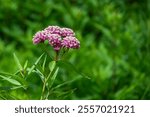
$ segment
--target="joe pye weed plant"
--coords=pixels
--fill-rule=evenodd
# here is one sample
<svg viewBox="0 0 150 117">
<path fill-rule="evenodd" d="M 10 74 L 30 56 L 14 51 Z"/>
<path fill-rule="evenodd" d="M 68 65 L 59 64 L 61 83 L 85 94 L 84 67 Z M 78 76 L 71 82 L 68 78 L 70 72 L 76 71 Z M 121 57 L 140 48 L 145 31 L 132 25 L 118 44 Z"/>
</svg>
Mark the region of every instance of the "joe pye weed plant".
<svg viewBox="0 0 150 117">
<path fill-rule="evenodd" d="M 54 82 L 57 76 L 59 71 L 59 66 L 58 68 L 57 62 L 62 59 L 63 56 L 71 49 L 77 49 L 80 47 L 80 43 L 76 37 L 75 38 L 75 34 L 73 30 L 69 28 L 62 28 L 58 26 L 48 26 L 48 27 L 41 31 L 38 31 L 33 37 L 33 44 L 37 45 L 37 46 L 42 48 L 44 51 L 42 54 L 35 62 L 31 67 L 28 67 L 28 61 L 26 61 L 24 65 L 21 65 L 19 60 L 15 53 L 14 55 L 14 59 L 19 69 L 15 74 L 1 72 L 0 75 L 0 79 L 1 77 L 4 81 L 8 81 L 12 86 L 6 88 L 5 86 L 3 90 L 4 91 L 8 90 L 6 91 L 16 90 L 22 88 L 23 88 L 24 92 L 29 93 L 25 91 L 27 90 L 29 86 L 28 79 L 32 78 L 32 75 L 30 74 L 35 74 L 39 76 L 43 85 L 42 86 L 41 94 L 39 94 L 39 99 L 43 100 L 48 99 L 51 95 L 55 87 L 54 88 L 53 87 Z M 13 99 L 19 99 L 16 97 L 14 97 L 11 95 L 5 97 L 4 95 L 0 95 L 1 98 L 4 99 L 10 98 Z M 52 50 L 50 50 L 46 47 L 50 46 L 54 49 Z M 54 54 L 52 56 L 49 52 L 49 51 L 53 51 Z M 52 60 L 50 61 L 47 66 L 47 60 L 50 59 Z M 57 86 L 56 87 L 58 87 L 62 85 L 61 83 L 61 85 Z M 47 67 L 49 68 L 47 71 Z M 41 48 L 36 48 L 39 49 Z"/>
</svg>

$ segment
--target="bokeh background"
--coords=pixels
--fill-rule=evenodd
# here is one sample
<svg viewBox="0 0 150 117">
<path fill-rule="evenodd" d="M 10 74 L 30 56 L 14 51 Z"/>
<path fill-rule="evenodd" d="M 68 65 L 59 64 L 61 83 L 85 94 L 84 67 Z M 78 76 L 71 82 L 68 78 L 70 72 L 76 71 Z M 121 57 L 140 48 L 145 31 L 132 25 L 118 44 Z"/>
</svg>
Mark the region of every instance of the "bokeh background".
<svg viewBox="0 0 150 117">
<path fill-rule="evenodd" d="M 32 44 L 32 37 L 37 31 L 41 30 L 50 25 L 55 25 L 72 28 L 75 32 L 77 37 L 81 43 L 81 48 L 78 50 L 71 50 L 64 59 L 73 65 L 62 65 L 54 85 L 57 85 L 66 82 L 68 82 L 56 90 L 50 99 L 94 99 L 98 100 L 105 99 L 150 99 L 150 26 L 150 22 L 149 18 L 150 10 L 150 1 L 146 0 L 0 0 L 0 72 L 8 72 L 13 73 L 18 69 L 13 58 L 14 51 L 23 65 L 27 59 L 29 62 L 29 66 L 33 64 L 37 58 L 41 55 L 41 49 Z M 0 99 L 14 99 L 18 97 L 17 99 L 39 99 L 38 94 L 41 93 L 40 82 L 41 82 L 37 75 L 32 77 L 34 78 L 29 79 L 30 87 L 28 92 L 21 90 L 11 91 L 0 88 Z M 10 86 L 10 84 L 0 79 L 0 87 Z M 24 94 L 29 92 L 30 98 L 29 98 Z"/>
</svg>

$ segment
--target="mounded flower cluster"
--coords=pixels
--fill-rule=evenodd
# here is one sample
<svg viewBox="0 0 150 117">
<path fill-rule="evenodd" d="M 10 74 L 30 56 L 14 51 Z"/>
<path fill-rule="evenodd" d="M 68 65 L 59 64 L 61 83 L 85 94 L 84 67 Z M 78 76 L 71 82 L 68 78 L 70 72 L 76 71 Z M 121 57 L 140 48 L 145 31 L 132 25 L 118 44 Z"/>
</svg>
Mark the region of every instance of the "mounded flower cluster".
<svg viewBox="0 0 150 117">
<path fill-rule="evenodd" d="M 48 40 L 50 45 L 54 48 L 55 51 L 59 51 L 62 48 L 69 48 L 67 49 L 71 48 L 76 49 L 80 47 L 80 43 L 76 37 L 75 38 L 75 34 L 72 29 L 68 28 L 61 28 L 58 26 L 48 26 L 48 27 L 41 31 L 38 31 L 33 37 L 33 43 L 36 44 L 44 42 L 46 40 Z"/>
</svg>

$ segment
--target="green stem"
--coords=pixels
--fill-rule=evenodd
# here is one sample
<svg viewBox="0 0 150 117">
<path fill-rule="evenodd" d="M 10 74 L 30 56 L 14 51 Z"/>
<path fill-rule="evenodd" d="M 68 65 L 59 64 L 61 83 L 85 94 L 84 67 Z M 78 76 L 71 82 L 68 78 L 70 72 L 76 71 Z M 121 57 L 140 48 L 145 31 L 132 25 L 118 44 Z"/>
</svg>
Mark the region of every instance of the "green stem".
<svg viewBox="0 0 150 117">
<path fill-rule="evenodd" d="M 51 72 L 50 72 L 47 78 L 45 78 L 42 90 L 41 99 L 41 100 L 46 99 L 47 98 L 49 94 L 47 94 L 46 98 L 44 98 L 44 95 L 46 87 L 47 87 L 48 93 L 49 93 L 49 89 L 46 85 L 46 84 L 48 81 L 51 75 Z"/>
<path fill-rule="evenodd" d="M 49 95 L 49 88 L 50 87 L 46 86 L 46 84 L 48 81 L 51 75 L 51 71 L 45 81 L 45 87 L 47 88 L 48 92 L 45 98 L 47 99 Z"/>
<path fill-rule="evenodd" d="M 59 51 L 54 51 L 56 52 L 55 61 L 58 61 L 59 57 L 58 54 L 59 56 Z"/>
<path fill-rule="evenodd" d="M 42 101 L 44 98 L 44 94 L 46 86 L 46 81 L 45 79 L 42 90 L 41 99 Z"/>
</svg>

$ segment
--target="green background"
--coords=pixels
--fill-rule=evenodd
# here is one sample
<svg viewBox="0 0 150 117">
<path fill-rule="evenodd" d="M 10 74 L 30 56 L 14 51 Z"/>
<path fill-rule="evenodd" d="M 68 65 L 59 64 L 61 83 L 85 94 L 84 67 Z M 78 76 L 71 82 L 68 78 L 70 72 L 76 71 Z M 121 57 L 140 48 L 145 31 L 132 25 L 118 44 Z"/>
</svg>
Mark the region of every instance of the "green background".
<svg viewBox="0 0 150 117">
<path fill-rule="evenodd" d="M 150 14 L 150 3 L 146 0 L 0 0 L 0 72 L 8 72 L 13 73 L 18 69 L 13 57 L 14 51 L 23 65 L 27 59 L 30 67 L 42 53 L 40 47 L 33 45 L 32 37 L 37 31 L 41 30 L 50 25 L 57 25 L 61 27 L 67 27 L 72 28 L 75 32 L 77 37 L 80 41 L 81 45 L 80 49 L 70 51 L 64 59 L 74 65 L 62 65 L 59 71 L 55 85 L 61 84 L 67 82 L 66 84 L 54 91 L 50 99 L 150 99 L 150 26 L 150 20 L 148 15 Z M 0 78 L 0 99 L 39 99 L 38 95 L 41 93 L 41 82 L 38 76 L 34 75 L 28 81 L 30 84 L 28 91 L 20 90 L 16 90 L 12 91 L 8 90 L 4 90 L 4 87 L 10 86 L 12 85 Z M 29 97 L 25 96 L 27 92 Z M 52 49 L 49 50 L 51 53 Z"/>
</svg>

